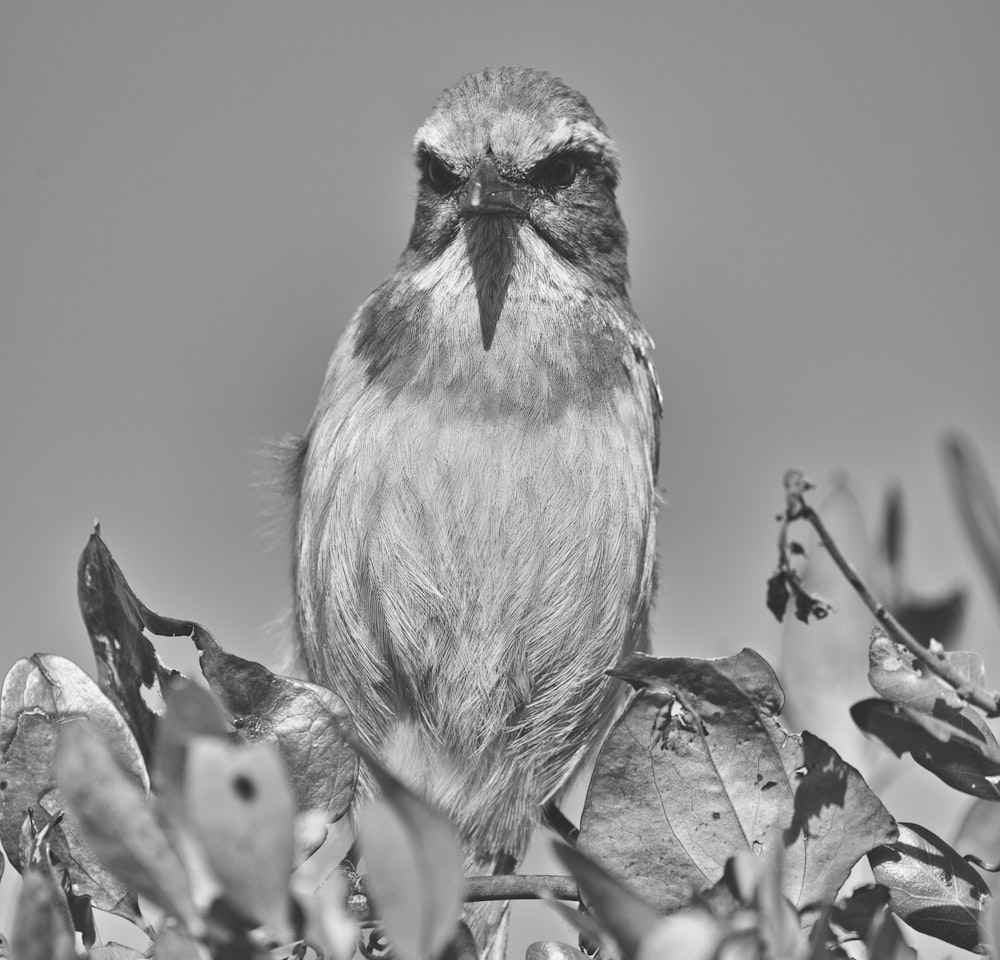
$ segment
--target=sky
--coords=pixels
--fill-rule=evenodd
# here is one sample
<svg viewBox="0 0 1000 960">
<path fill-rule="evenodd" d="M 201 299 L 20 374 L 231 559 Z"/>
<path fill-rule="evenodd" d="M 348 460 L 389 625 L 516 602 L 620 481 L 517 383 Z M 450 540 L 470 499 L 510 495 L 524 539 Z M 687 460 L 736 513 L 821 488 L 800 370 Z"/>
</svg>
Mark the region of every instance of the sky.
<svg viewBox="0 0 1000 960">
<path fill-rule="evenodd" d="M 6 0 L 0 7 L 0 436 L 2 442 L 0 591 L 5 629 L 0 667 L 38 650 L 91 662 L 75 599 L 75 567 L 94 520 L 140 597 L 156 611 L 203 622 L 227 648 L 265 661 L 277 659 L 289 600 L 287 549 L 268 445 L 305 429 L 333 346 L 355 308 L 393 266 L 406 241 L 416 193 L 410 141 L 440 90 L 471 69 L 504 64 L 544 67 L 586 94 L 615 137 L 622 157 L 621 207 L 629 228 L 633 305 L 658 346 L 655 358 L 664 393 L 661 466 L 660 593 L 654 618 L 654 648 L 662 654 L 726 655 L 748 645 L 776 658 L 782 634 L 764 607 L 785 467 L 799 466 L 818 482 L 817 503 L 845 476 L 871 526 L 889 482 L 903 483 L 910 521 L 908 579 L 925 594 L 963 583 L 972 591 L 965 642 L 1000 668 L 997 609 L 957 521 L 941 464 L 940 442 L 950 428 L 967 433 L 1000 484 L 1000 184 L 1000 5 L 969 0 L 682 2 L 612 4 L 578 0 L 492 5 L 438 0 L 421 4 L 173 0 L 169 2 Z"/>
</svg>

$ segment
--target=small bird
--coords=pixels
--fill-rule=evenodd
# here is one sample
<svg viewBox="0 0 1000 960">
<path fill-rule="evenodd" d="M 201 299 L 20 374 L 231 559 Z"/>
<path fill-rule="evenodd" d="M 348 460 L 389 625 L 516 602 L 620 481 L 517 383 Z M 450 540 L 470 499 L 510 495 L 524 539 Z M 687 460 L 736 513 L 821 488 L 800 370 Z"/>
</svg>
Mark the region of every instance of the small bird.
<svg viewBox="0 0 1000 960">
<path fill-rule="evenodd" d="M 506 870 L 521 857 L 544 804 L 556 796 L 620 704 L 620 684 L 604 674 L 624 652 L 645 648 L 654 576 L 660 393 L 651 361 L 651 343 L 629 303 L 625 228 L 615 198 L 620 158 L 604 124 L 581 94 L 540 70 L 506 67 L 469 74 L 442 94 L 413 141 L 419 177 L 415 217 L 409 241 L 393 273 L 363 302 L 334 351 L 308 431 L 295 447 L 291 469 L 295 503 L 294 572 L 297 650 L 311 678 L 335 690 L 352 709 L 359 736 L 390 770 L 452 816 L 464 845 L 469 874 Z M 482 904 L 465 914 L 482 950 L 496 948 L 497 905 Z"/>
</svg>

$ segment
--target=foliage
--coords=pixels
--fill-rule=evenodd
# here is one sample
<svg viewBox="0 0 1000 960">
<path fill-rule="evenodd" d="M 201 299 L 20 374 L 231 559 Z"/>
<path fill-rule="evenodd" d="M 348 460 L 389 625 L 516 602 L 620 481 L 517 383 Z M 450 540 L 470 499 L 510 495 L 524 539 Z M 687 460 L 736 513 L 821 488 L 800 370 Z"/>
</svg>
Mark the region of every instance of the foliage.
<svg viewBox="0 0 1000 960">
<path fill-rule="evenodd" d="M 901 493 L 888 498 L 882 548 L 890 575 L 888 606 L 877 600 L 806 499 L 811 484 L 793 470 L 786 477 L 777 569 L 767 584 L 766 604 L 780 621 L 790 609 L 802 624 L 838 616 L 802 574 L 806 551 L 789 531 L 806 522 L 877 623 L 869 647 L 868 679 L 875 694 L 850 708 L 857 727 L 975 799 L 956 844 L 979 852 L 965 858 L 923 825 L 897 823 L 856 769 L 818 735 L 789 731 L 782 716 L 786 695 L 773 669 L 750 648 L 720 661 L 627 655 L 612 672 L 636 691 L 598 753 L 578 832 L 568 824 L 556 852 L 568 875 L 462 877 L 462 852 L 450 822 L 385 770 L 356 741 L 349 709 L 334 693 L 226 652 L 201 625 L 155 614 L 135 596 L 96 529 L 83 551 L 78 572 L 79 599 L 97 664 L 97 681 L 69 660 L 40 653 L 12 665 L 0 694 L 0 845 L 23 880 L 10 944 L 0 937 L 0 958 L 61 960 L 330 958 L 381 955 L 387 942 L 399 960 L 476 958 L 476 949 L 462 920 L 462 901 L 541 897 L 580 931 L 580 947 L 548 940 L 531 945 L 527 960 L 578 960 L 593 953 L 626 960 L 706 960 L 737 957 L 807 960 L 851 955 L 883 960 L 912 958 L 898 920 L 958 947 L 987 953 L 990 884 L 978 873 L 1000 858 L 1000 747 L 987 720 L 1000 714 L 979 657 L 951 649 L 966 598 L 960 590 L 936 600 L 906 593 L 899 572 L 905 526 Z M 947 450 L 957 498 L 991 582 L 1000 583 L 1000 512 L 986 477 L 966 442 L 953 437 Z M 123 916 L 149 939 L 146 949 L 98 943 L 95 910 Z M 204 682 L 191 680 L 162 662 L 151 638 L 195 644 Z M 382 793 L 378 800 L 354 804 L 360 756 Z M 842 894 L 849 873 L 866 856 L 875 882 Z M 360 874 L 350 819 L 366 872 Z"/>
</svg>

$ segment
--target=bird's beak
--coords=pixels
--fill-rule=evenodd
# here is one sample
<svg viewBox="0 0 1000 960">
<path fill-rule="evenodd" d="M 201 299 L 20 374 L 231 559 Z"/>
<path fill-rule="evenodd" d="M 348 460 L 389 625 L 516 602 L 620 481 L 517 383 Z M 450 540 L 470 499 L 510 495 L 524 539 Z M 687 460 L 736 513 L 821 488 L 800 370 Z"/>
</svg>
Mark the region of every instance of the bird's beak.
<svg viewBox="0 0 1000 960">
<path fill-rule="evenodd" d="M 527 214 L 529 198 L 528 191 L 500 178 L 494 160 L 488 157 L 481 161 L 469 179 L 466 186 L 460 212 L 464 216 L 483 214 L 503 214 L 523 216 Z"/>
</svg>

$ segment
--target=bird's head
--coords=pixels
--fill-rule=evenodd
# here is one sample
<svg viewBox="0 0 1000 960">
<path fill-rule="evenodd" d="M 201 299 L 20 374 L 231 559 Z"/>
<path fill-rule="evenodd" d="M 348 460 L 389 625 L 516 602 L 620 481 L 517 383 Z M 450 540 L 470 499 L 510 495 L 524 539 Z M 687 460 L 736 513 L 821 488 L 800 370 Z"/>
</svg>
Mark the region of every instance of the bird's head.
<svg viewBox="0 0 1000 960">
<path fill-rule="evenodd" d="M 623 290 L 627 282 L 626 233 L 614 196 L 619 174 L 617 151 L 603 123 L 583 96 L 544 71 L 522 68 L 501 68 L 472 73 L 444 92 L 415 136 L 414 147 L 419 173 L 418 200 L 407 253 L 425 265 L 440 258 L 455 244 L 460 244 L 487 286 L 505 282 L 514 256 L 549 250 L 563 266 L 578 272 L 589 285 Z"/>
</svg>

